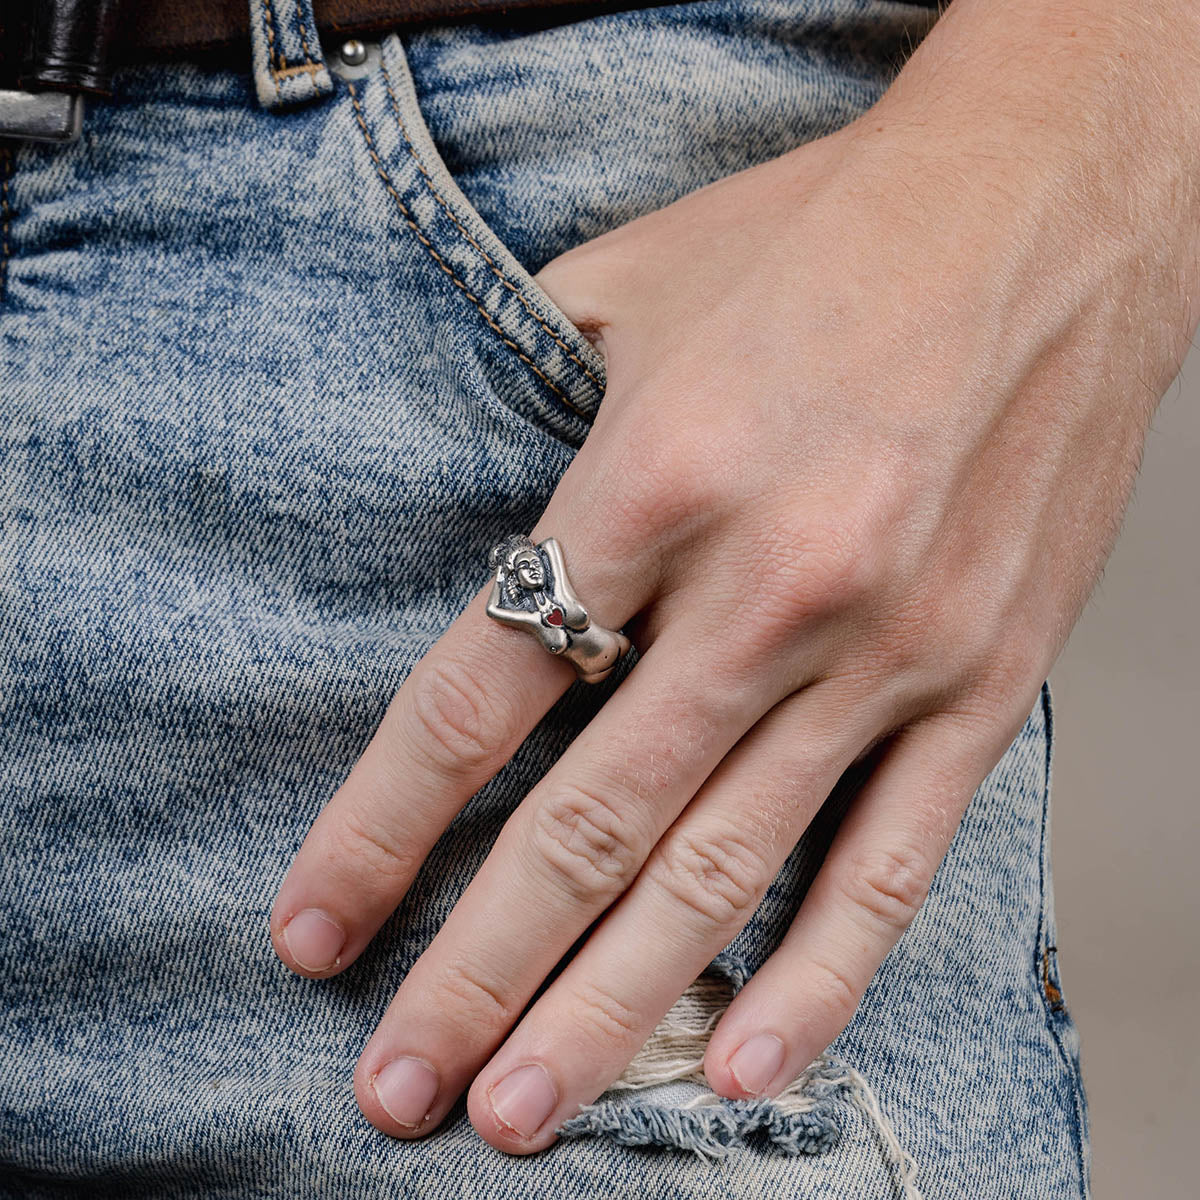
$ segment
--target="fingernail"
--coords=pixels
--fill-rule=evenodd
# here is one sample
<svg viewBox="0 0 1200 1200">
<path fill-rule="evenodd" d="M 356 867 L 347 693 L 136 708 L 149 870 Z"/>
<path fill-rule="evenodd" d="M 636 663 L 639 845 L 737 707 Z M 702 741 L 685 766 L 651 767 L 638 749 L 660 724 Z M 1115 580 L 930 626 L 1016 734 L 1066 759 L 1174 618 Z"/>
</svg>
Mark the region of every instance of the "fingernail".
<svg viewBox="0 0 1200 1200">
<path fill-rule="evenodd" d="M 772 1034 L 758 1034 L 744 1042 L 729 1060 L 729 1069 L 744 1092 L 756 1094 L 763 1092 L 782 1067 L 785 1056 L 784 1046 L 780 1038 Z"/>
<path fill-rule="evenodd" d="M 557 1095 L 554 1085 L 544 1068 L 535 1063 L 514 1070 L 488 1091 L 489 1099 L 496 1116 L 502 1124 L 526 1138 L 533 1136 L 551 1114 L 557 1104 Z"/>
<path fill-rule="evenodd" d="M 283 940 L 294 962 L 305 970 L 316 972 L 326 970 L 336 964 L 346 939 L 343 927 L 319 909 L 305 909 L 295 915 L 283 930 Z"/>
<path fill-rule="evenodd" d="M 371 1081 L 382 1108 L 399 1124 L 415 1129 L 421 1125 L 428 1114 L 437 1095 L 439 1084 L 438 1075 L 425 1062 L 409 1057 L 402 1057 L 385 1065 Z"/>
</svg>

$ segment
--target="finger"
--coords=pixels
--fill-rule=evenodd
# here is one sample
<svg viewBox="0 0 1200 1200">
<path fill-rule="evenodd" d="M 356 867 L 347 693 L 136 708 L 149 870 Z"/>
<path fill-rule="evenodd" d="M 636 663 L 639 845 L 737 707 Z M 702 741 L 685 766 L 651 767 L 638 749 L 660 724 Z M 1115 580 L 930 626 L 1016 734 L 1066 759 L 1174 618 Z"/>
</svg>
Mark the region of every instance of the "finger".
<svg viewBox="0 0 1200 1200">
<path fill-rule="evenodd" d="M 582 933 L 632 883 L 658 839 L 738 739 L 774 701 L 748 680 L 739 687 L 711 669 L 706 680 L 696 660 L 696 640 L 684 626 L 665 632 L 624 683 L 507 822 L 489 856 L 426 951 L 413 966 L 365 1050 L 357 1072 L 361 1105 L 368 1117 L 387 1132 L 403 1136 L 430 1131 L 507 1034 L 527 1003 Z M 419 1056 L 432 1075 L 406 1065 Z M 411 1086 L 419 1074 L 424 1088 Z"/>
<path fill-rule="evenodd" d="M 835 697 L 837 685 L 831 683 L 804 690 L 775 707 L 738 745 L 658 842 L 633 885 L 592 931 L 585 945 L 530 1010 L 493 1059 L 479 1072 L 468 1097 L 468 1110 L 477 1131 L 496 1148 L 517 1153 L 533 1152 L 553 1142 L 556 1128 L 619 1077 L 671 1005 L 748 920 L 812 816 L 870 736 L 871 717 Z"/>
<path fill-rule="evenodd" d="M 277 894 L 271 920 L 272 941 L 281 960 L 304 975 L 329 975 L 352 963 L 402 899 L 427 856 L 456 813 L 506 763 L 540 719 L 576 677 L 572 667 L 547 652 L 525 633 L 498 625 L 485 615 L 490 582 L 415 667 L 396 695 L 370 744 L 311 828 Z M 625 564 L 617 571 L 581 537 L 578 564 L 570 562 L 573 578 L 600 623 L 617 628 L 647 602 L 652 580 Z"/>
<path fill-rule="evenodd" d="M 711 1038 L 705 1054 L 705 1074 L 716 1093 L 733 1098 L 776 1094 L 827 1048 L 849 1022 L 874 974 L 921 906 L 970 799 L 1009 742 L 978 732 L 975 725 L 943 714 L 909 726 L 893 740 L 845 818 L 793 924 L 781 944 L 734 999 Z"/>
</svg>

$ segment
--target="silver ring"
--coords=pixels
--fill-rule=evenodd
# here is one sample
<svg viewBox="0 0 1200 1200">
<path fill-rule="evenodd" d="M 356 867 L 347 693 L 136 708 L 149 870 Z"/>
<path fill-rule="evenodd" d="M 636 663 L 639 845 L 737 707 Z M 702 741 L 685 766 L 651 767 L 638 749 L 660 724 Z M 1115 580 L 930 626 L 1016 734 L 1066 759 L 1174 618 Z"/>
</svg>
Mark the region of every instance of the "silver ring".
<svg viewBox="0 0 1200 1200">
<path fill-rule="evenodd" d="M 570 584 L 561 547 L 552 536 L 535 545 L 525 534 L 512 534 L 496 543 L 489 552 L 489 565 L 496 573 L 487 608 L 488 615 L 498 622 L 533 634 L 547 651 L 572 663 L 582 681 L 595 684 L 605 679 L 631 647 L 631 641 L 622 632 L 595 625 Z"/>
</svg>

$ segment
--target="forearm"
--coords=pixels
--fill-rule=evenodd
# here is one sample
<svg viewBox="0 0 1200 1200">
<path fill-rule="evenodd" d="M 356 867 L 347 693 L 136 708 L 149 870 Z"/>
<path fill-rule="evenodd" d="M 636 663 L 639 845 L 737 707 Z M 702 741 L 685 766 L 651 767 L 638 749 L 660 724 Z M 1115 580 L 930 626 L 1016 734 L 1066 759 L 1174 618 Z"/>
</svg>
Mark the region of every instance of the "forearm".
<svg viewBox="0 0 1200 1200">
<path fill-rule="evenodd" d="M 1081 322 L 1083 337 L 1107 340 L 1157 399 L 1181 361 L 1197 321 L 1191 298 L 1200 286 L 1200 7 L 1191 0 L 1152 0 L 1134 5 L 1121 0 L 955 0 L 877 106 L 844 132 L 854 168 L 848 175 L 857 199 L 906 231 L 898 256 L 920 247 L 927 276 L 961 284 L 960 301 L 978 306 L 1018 338 L 1020 319 L 1061 332 L 1065 321 Z"/>
</svg>

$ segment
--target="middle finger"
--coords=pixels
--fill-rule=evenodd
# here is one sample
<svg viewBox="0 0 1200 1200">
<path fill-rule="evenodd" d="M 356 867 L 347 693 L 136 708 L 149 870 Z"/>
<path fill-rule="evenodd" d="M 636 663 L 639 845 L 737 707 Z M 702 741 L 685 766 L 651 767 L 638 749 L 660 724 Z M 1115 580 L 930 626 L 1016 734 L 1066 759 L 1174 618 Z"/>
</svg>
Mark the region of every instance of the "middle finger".
<svg viewBox="0 0 1200 1200">
<path fill-rule="evenodd" d="M 429 947 L 412 968 L 363 1053 L 355 1075 L 359 1105 L 374 1124 L 392 1135 L 411 1136 L 431 1131 L 503 1039 L 531 997 L 582 932 L 631 884 L 654 845 L 732 746 L 780 696 L 764 693 L 763 679 L 699 669 L 693 632 L 677 627 L 662 634 L 599 713 L 508 820 L 489 855 Z"/>
<path fill-rule="evenodd" d="M 585 945 L 535 1003 L 473 1083 L 467 1107 L 474 1127 L 492 1146 L 515 1154 L 544 1149 L 556 1137 L 559 1124 L 596 1099 L 629 1065 L 661 1019 L 720 950 L 744 927 L 833 785 L 880 730 L 889 701 L 881 694 L 868 697 L 842 678 L 817 682 L 777 704 L 729 754 L 657 845 L 633 885 L 599 922 Z M 757 1095 L 771 1048 L 759 1043 L 748 1058 L 735 1053 L 728 1068 L 745 1068 L 746 1095 Z M 651 1069 L 662 1073 L 665 1064 L 658 1058 Z"/>
</svg>

